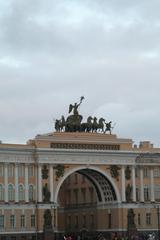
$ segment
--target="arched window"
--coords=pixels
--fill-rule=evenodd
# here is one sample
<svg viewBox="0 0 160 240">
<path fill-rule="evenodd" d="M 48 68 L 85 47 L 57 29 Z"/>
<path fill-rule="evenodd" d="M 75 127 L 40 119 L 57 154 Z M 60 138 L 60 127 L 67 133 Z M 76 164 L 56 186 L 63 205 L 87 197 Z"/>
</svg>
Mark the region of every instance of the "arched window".
<svg viewBox="0 0 160 240">
<path fill-rule="evenodd" d="M 23 185 L 19 185 L 18 192 L 19 190 L 19 201 L 24 201 L 25 200 L 25 196 L 24 187 Z"/>
<path fill-rule="evenodd" d="M 34 199 L 34 189 L 33 185 L 30 185 L 29 188 L 29 201 L 33 201 Z"/>
<path fill-rule="evenodd" d="M 8 200 L 10 201 L 14 201 L 15 199 L 14 188 L 12 184 L 9 184 L 8 187 Z"/>
<path fill-rule="evenodd" d="M 4 189 L 2 184 L 0 184 L 0 201 L 4 201 Z"/>
</svg>

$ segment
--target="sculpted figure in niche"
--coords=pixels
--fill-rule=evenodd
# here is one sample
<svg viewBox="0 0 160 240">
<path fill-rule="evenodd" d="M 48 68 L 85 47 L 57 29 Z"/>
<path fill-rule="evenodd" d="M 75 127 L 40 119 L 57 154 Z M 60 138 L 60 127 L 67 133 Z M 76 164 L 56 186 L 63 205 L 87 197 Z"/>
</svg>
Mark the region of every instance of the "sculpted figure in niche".
<svg viewBox="0 0 160 240">
<path fill-rule="evenodd" d="M 44 203 L 48 202 L 47 203 L 50 202 L 50 191 L 49 191 L 47 183 L 43 186 L 43 202 L 46 202 Z"/>
</svg>

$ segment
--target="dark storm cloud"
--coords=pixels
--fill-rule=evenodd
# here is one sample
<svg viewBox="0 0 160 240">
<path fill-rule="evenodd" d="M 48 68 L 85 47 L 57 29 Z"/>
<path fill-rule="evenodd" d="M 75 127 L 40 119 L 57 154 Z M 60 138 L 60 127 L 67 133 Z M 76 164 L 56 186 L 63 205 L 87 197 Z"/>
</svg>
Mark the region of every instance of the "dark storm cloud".
<svg viewBox="0 0 160 240">
<path fill-rule="evenodd" d="M 117 123 L 114 131 L 121 137 L 131 137 L 134 141 L 145 140 L 150 140 L 159 145 L 159 128 L 160 116 L 158 104 L 160 100 L 159 91 L 160 85 L 159 81 L 160 75 L 159 71 L 160 37 L 160 16 L 159 12 L 160 2 L 155 0 L 151 1 L 105 0 L 71 1 L 67 0 L 57 1 L 45 0 L 10 0 L 0 2 L 1 11 L 0 16 L 0 91 L 1 95 L 0 110 L 0 116 L 1 122 L 0 127 L 1 139 L 5 141 L 23 142 L 37 134 L 53 131 L 53 119 L 68 115 L 68 105 L 73 102 L 78 101 L 81 95 L 85 95 L 86 99 L 83 103 L 80 110 L 84 117 L 91 115 L 105 116 L 107 120 L 111 119 Z"/>
</svg>

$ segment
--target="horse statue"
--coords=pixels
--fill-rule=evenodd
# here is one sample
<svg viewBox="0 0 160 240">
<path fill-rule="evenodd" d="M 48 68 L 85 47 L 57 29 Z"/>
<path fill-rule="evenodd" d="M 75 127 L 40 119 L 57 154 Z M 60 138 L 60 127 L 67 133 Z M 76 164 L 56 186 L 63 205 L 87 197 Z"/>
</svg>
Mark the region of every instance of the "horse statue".
<svg viewBox="0 0 160 240">
<path fill-rule="evenodd" d="M 97 132 L 98 126 L 97 118 L 95 116 L 93 119 L 92 128 L 92 132 Z"/>
<path fill-rule="evenodd" d="M 98 122 L 98 130 L 101 130 L 99 131 L 104 132 L 104 125 L 105 119 L 104 118 L 100 118 Z"/>
<path fill-rule="evenodd" d="M 90 132 L 92 129 L 92 119 L 93 119 L 90 115 L 87 119 L 87 122 L 81 123 L 80 130 L 82 132 Z"/>
<path fill-rule="evenodd" d="M 64 128 L 66 123 L 65 120 L 64 116 L 62 116 L 60 120 L 57 120 L 56 118 L 55 125 L 55 130 L 58 132 L 62 132 Z"/>
</svg>

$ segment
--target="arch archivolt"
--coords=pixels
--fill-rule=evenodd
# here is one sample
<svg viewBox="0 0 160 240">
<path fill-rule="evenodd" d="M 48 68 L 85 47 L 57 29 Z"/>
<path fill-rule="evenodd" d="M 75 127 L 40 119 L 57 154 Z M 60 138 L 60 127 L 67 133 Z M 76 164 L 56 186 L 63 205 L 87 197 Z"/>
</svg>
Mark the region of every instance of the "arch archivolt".
<svg viewBox="0 0 160 240">
<path fill-rule="evenodd" d="M 68 168 L 65 169 L 65 172 L 63 176 L 58 180 L 57 184 L 54 189 L 55 189 L 54 193 L 54 202 L 57 203 L 58 199 L 58 195 L 60 188 L 67 177 L 73 173 L 77 172 L 81 174 L 86 175 L 91 182 L 96 186 L 100 193 L 102 197 L 103 198 L 98 201 L 105 202 L 109 200 L 111 202 L 121 202 L 120 192 L 119 192 L 118 188 L 113 179 L 108 173 L 108 172 L 101 168 L 101 165 L 100 167 L 96 166 L 88 166 L 84 165 L 74 166 L 73 165 Z M 106 196 L 106 194 L 108 195 L 110 196 Z M 112 190 L 113 194 L 111 192 Z"/>
</svg>

